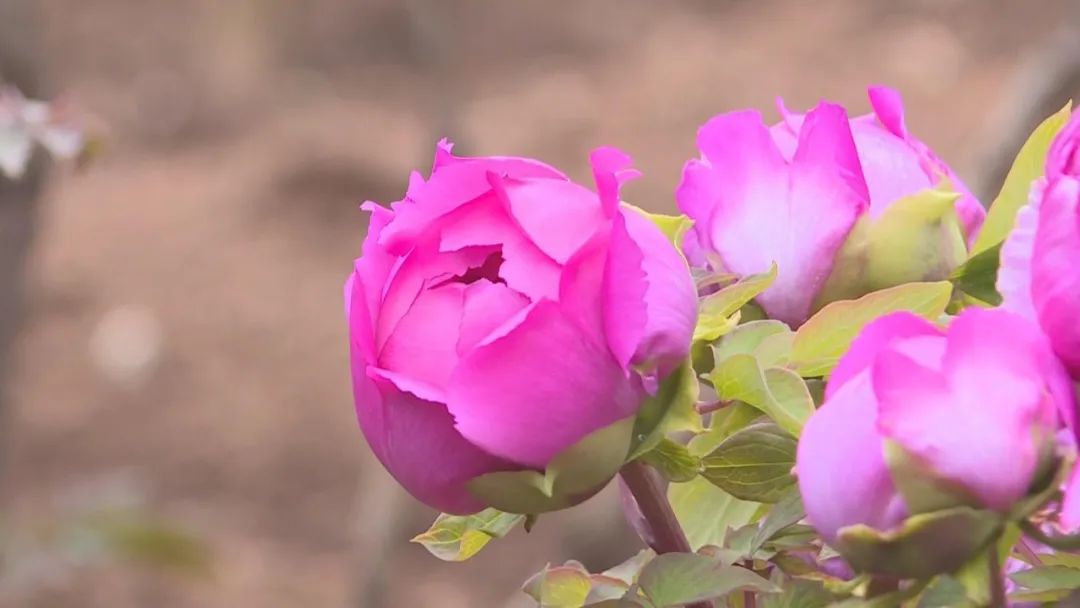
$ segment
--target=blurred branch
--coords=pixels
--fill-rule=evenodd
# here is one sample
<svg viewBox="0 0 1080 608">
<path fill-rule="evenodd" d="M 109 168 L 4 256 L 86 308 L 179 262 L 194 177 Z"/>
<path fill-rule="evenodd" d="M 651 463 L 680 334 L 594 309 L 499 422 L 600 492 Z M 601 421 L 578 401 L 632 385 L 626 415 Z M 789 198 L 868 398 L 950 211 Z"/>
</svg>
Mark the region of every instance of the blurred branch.
<svg viewBox="0 0 1080 608">
<path fill-rule="evenodd" d="M 26 172 L 16 180 L 0 175 L 0 283 L 3 287 L 0 291 L 0 488 L 6 479 L 6 435 L 11 434 L 11 422 L 7 398 L 7 381 L 9 374 L 11 352 L 21 318 L 27 259 L 35 232 L 39 204 L 46 177 L 46 160 L 41 153 L 32 154 Z M 39 25 L 36 0 L 0 0 L 0 80 L 13 84 L 25 94 L 36 97 L 41 95 L 42 75 L 41 56 L 38 46 Z"/>
<path fill-rule="evenodd" d="M 1060 109 L 1070 98 L 1080 92 L 1080 3 L 1076 3 L 1065 22 L 1024 60 L 1016 72 L 1002 102 L 988 115 L 986 125 L 975 146 L 979 156 L 973 182 L 974 190 L 985 204 L 989 204 L 997 194 L 1017 152 L 1033 128 L 1046 117 Z"/>
</svg>

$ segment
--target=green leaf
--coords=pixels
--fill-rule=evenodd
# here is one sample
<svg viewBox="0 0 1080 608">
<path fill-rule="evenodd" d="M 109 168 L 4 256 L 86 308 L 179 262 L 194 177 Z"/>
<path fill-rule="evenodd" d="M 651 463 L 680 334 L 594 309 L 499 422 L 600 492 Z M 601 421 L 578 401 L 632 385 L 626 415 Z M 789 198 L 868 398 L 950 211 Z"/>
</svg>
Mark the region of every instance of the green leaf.
<svg viewBox="0 0 1080 608">
<path fill-rule="evenodd" d="M 795 459 L 796 441 L 792 436 L 773 423 L 757 423 L 736 432 L 725 440 L 707 456 L 702 459 L 703 469 L 702 475 L 711 482 L 736 497 L 745 500 L 770 503 L 778 502 L 795 482 L 791 474 Z"/>
<path fill-rule="evenodd" d="M 593 585 L 589 574 L 581 565 L 570 561 L 567 565 L 553 567 L 549 566 L 529 579 L 522 588 L 524 592 L 534 599 L 542 608 L 581 608 L 586 602 Z"/>
<path fill-rule="evenodd" d="M 702 457 L 713 451 L 722 441 L 737 431 L 757 421 L 761 421 L 763 417 L 761 410 L 742 402 L 735 402 L 713 413 L 709 429 L 702 433 L 697 435 L 688 443 L 688 450 L 694 455 Z"/>
<path fill-rule="evenodd" d="M 988 214 L 972 249 L 972 254 L 978 254 L 1002 242 L 1013 228 L 1016 214 L 1020 208 L 1026 204 L 1032 182 L 1042 176 L 1045 170 L 1045 163 L 1052 140 L 1068 121 L 1070 116 L 1070 104 L 1066 104 L 1060 111 L 1049 117 L 1035 129 L 1021 148 L 1004 182 L 1001 191 L 990 206 Z"/>
<path fill-rule="evenodd" d="M 997 292 L 996 285 L 998 270 L 1000 263 L 1000 251 L 1002 244 L 998 243 L 972 257 L 966 262 L 955 270 L 950 279 L 958 290 L 987 304 L 993 306 L 999 305 L 1002 301 L 1001 295 Z"/>
<path fill-rule="evenodd" d="M 774 320 L 761 320 L 741 324 L 724 336 L 720 340 L 713 348 L 714 361 L 721 361 L 737 354 L 754 355 L 763 366 L 778 365 L 789 356 L 794 334 L 785 323 Z"/>
<path fill-rule="evenodd" d="M 647 218 L 661 230 L 668 239 L 678 250 L 682 251 L 682 244 L 685 234 L 693 224 L 693 221 L 684 215 L 673 216 L 648 212 L 636 206 L 624 202 L 623 205 L 639 213 Z"/>
<path fill-rule="evenodd" d="M 670 433 L 680 431 L 691 431 L 698 432 L 703 430 L 700 416 L 695 409 L 700 389 L 700 384 L 689 359 L 662 381 L 656 395 L 649 397 L 639 410 L 634 424 L 632 448 L 627 460 L 634 460 L 655 447 Z"/>
<path fill-rule="evenodd" d="M 705 297 L 700 301 L 698 321 L 693 337 L 694 341 L 714 341 L 734 328 L 738 319 L 733 317 L 741 308 L 772 285 L 777 275 L 777 267 L 775 262 L 768 272 L 744 277 L 737 282 Z"/>
<path fill-rule="evenodd" d="M 655 447 L 640 458 L 655 468 L 667 479 L 674 482 L 685 482 L 693 479 L 699 474 L 701 465 L 698 457 L 690 453 L 685 445 L 676 442 L 670 439 L 665 438 Z"/>
<path fill-rule="evenodd" d="M 876 319 L 893 312 L 908 311 L 933 321 L 943 314 L 951 296 L 952 286 L 948 281 L 927 283 L 911 283 L 897 286 L 868 294 L 856 300 L 836 301 L 824 307 L 796 331 L 790 364 L 802 377 L 820 376 L 828 374 L 847 350 L 854 339 L 865 326 Z"/>
<path fill-rule="evenodd" d="M 577 504 L 603 487 L 618 471 L 626 460 L 635 419 L 631 416 L 595 431 L 553 458 L 544 473 L 526 470 L 488 473 L 475 478 L 467 484 L 469 491 L 494 508 L 510 513 L 534 514 L 563 509 Z"/>
<path fill-rule="evenodd" d="M 440 514 L 427 531 L 413 538 L 411 542 L 421 544 L 434 556 L 444 561 L 458 562 L 467 560 L 477 553 L 493 539 L 503 537 L 526 518 L 522 515 L 505 513 L 492 508 L 488 508 L 476 514 L 461 516 Z"/>
<path fill-rule="evenodd" d="M 755 356 L 744 354 L 736 354 L 719 361 L 710 378 L 720 399 L 724 401 L 738 400 L 758 408 L 781 426 L 785 430 L 797 438 L 805 423 L 815 410 L 813 400 L 803 380 L 795 373 L 785 368 L 774 367 L 762 370 Z"/>
<path fill-rule="evenodd" d="M 1041 553 L 1038 556 L 1043 565 L 1052 566 L 1061 566 L 1070 568 L 1075 570 L 1080 571 L 1080 555 L 1074 553 L 1070 553 L 1062 551 L 1053 553 Z"/>
<path fill-rule="evenodd" d="M 918 608 L 974 608 L 975 604 L 970 601 L 963 585 L 953 577 L 941 576 L 936 579 L 923 593 L 918 604 Z"/>
<path fill-rule="evenodd" d="M 673 510 L 693 549 L 697 550 L 706 545 L 722 545 L 729 529 L 741 528 L 753 520 L 760 506 L 757 502 L 744 501 L 736 498 L 703 478 L 699 477 L 684 483 L 673 483 L 668 486 L 667 495 Z"/>
<path fill-rule="evenodd" d="M 773 583 L 744 568 L 736 566 L 726 566 L 707 556 L 684 553 L 670 553 L 657 556 L 641 572 L 638 583 L 644 595 L 658 608 L 678 607 L 690 603 L 715 599 L 737 590 L 752 590 L 760 592 L 774 592 L 779 590 Z"/>
<path fill-rule="evenodd" d="M 779 532 L 797 523 L 805 517 L 805 512 L 800 495 L 797 488 L 792 488 L 781 500 L 770 509 L 752 540 L 749 547 L 749 554 L 750 558 L 766 541 L 771 539 Z"/>
<path fill-rule="evenodd" d="M 764 608 L 823 608 L 830 605 L 837 599 L 835 595 L 826 590 L 820 582 L 796 579 L 784 582 L 782 593 L 767 595 L 762 598 L 760 604 Z"/>
<path fill-rule="evenodd" d="M 1010 574 L 1010 578 L 1019 585 L 1029 590 L 1041 592 L 1080 589 L 1080 570 L 1066 566 L 1054 565 L 1038 567 Z"/>
</svg>

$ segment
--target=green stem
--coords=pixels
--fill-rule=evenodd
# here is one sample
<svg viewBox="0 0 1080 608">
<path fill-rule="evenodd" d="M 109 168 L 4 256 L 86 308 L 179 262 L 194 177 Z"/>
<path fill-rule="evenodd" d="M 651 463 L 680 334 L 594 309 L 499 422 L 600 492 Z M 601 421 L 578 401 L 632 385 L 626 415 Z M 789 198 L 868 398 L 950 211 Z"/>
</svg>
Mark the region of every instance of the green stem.
<svg viewBox="0 0 1080 608">
<path fill-rule="evenodd" d="M 989 564 L 990 608 L 1007 608 L 1003 570 L 997 544 L 996 542 L 989 547 Z"/>
</svg>

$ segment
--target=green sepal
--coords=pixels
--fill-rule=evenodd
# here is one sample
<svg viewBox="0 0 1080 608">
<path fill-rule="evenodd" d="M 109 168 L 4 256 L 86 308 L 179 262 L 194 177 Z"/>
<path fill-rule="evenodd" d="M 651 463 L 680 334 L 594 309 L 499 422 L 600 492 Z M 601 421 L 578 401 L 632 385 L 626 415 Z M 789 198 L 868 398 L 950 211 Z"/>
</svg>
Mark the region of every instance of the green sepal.
<svg viewBox="0 0 1080 608">
<path fill-rule="evenodd" d="M 490 506 L 508 513 L 533 514 L 564 509 L 575 505 L 594 495 L 615 476 L 626 460 L 629 449 L 635 418 L 627 417 L 594 432 L 554 457 L 544 472 L 530 471 L 495 472 L 479 476 L 469 482 L 468 489 L 472 494 Z"/>
<path fill-rule="evenodd" d="M 874 291 L 908 283 L 944 280 L 967 258 L 966 247 L 954 205 L 960 196 L 945 184 L 936 188 L 925 189 L 894 202 L 875 220 L 867 214 L 859 218 L 835 259 L 832 272 L 815 301 L 815 310 L 833 301 L 853 299 Z"/>
<path fill-rule="evenodd" d="M 691 361 L 687 359 L 661 382 L 656 394 L 647 399 L 639 410 L 634 423 L 633 436 L 630 453 L 627 460 L 634 460 L 655 447 L 671 432 L 684 431 L 698 432 L 703 430 L 700 416 L 694 408 L 700 391 L 700 385 Z"/>
<path fill-rule="evenodd" d="M 859 571 L 902 578 L 927 579 L 938 574 L 956 571 L 983 550 L 1000 534 L 1004 521 L 998 513 L 961 506 L 936 512 L 913 515 L 897 528 L 884 532 L 861 524 L 843 528 L 838 532 L 837 548 L 852 567 Z"/>
</svg>

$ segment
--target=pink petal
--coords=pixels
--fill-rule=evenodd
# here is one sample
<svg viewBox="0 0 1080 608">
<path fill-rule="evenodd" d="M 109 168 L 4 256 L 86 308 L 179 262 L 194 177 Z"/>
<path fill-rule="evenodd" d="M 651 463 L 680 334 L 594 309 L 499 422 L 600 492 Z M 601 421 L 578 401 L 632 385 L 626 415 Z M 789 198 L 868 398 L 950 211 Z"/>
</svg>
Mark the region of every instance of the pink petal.
<svg viewBox="0 0 1080 608">
<path fill-rule="evenodd" d="M 1000 255 L 1000 264 L 995 287 L 1002 298 L 1002 307 L 1032 320 L 1036 318 L 1032 297 L 1031 288 L 1032 259 L 1039 219 L 1039 209 L 1046 186 L 1045 179 L 1041 178 L 1032 183 L 1028 204 L 1021 208 L 1017 213 L 1014 227 L 1003 243 Z"/>
<path fill-rule="evenodd" d="M 590 155 L 590 159 L 599 198 L 606 216 L 611 217 L 618 211 L 620 199 L 619 191 L 622 184 L 641 175 L 639 171 L 632 168 L 632 160 L 630 156 L 614 147 L 601 147 L 594 150 Z"/>
<path fill-rule="evenodd" d="M 1032 265 L 1032 286 L 1033 302 L 1042 328 L 1050 338 L 1054 349 L 1074 377 L 1080 379 L 1080 288 L 1080 270 L 1077 265 L 1080 260 L 1080 178 L 1064 176 L 1049 185 L 1042 203 Z"/>
<path fill-rule="evenodd" d="M 788 207 L 780 217 L 757 226 L 758 238 L 769 242 L 779 269 L 777 280 L 758 300 L 772 317 L 796 326 L 808 317 L 811 303 L 831 270 L 834 257 L 857 218 L 867 207 L 868 195 L 845 112 L 840 106 L 822 104 L 808 115 L 801 131 L 799 145 L 791 166 Z"/>
<path fill-rule="evenodd" d="M 1080 113 L 1074 113 L 1068 123 L 1057 135 L 1052 143 L 1048 154 L 1046 166 L 1046 177 L 1051 180 L 1061 176 L 1080 177 Z"/>
<path fill-rule="evenodd" d="M 686 262 L 655 224 L 633 210 L 623 209 L 621 214 L 625 221 L 625 228 L 629 237 L 640 250 L 646 286 L 644 296 L 646 319 L 632 359 L 635 365 L 645 367 L 658 366 L 661 376 L 665 375 L 680 363 L 688 354 L 697 318 L 697 297 L 695 285 Z"/>
<path fill-rule="evenodd" d="M 432 177 L 426 182 L 411 180 L 408 197 L 394 205 L 395 219 L 381 234 L 380 243 L 389 251 L 397 255 L 404 255 L 434 221 L 464 204 L 484 195 L 491 190 L 487 174 L 492 173 L 517 179 L 534 178 L 544 178 L 563 181 L 567 179 L 562 173 L 543 163 L 530 159 L 510 157 L 495 157 L 461 158 L 452 156 L 447 145 L 441 144 L 437 153 Z"/>
<path fill-rule="evenodd" d="M 933 187 L 937 183 L 930 178 L 924 169 L 920 155 L 909 146 L 907 142 L 876 124 L 870 123 L 864 123 L 853 126 L 853 134 L 863 172 L 869 190 L 870 210 L 871 217 L 877 217 L 894 202 L 927 188 Z"/>
<path fill-rule="evenodd" d="M 567 181 L 543 180 L 512 180 L 506 182 L 505 188 L 510 214 L 533 243 L 548 256 L 560 264 L 564 263 L 595 233 L 607 223 L 597 195 L 580 185 Z"/>
<path fill-rule="evenodd" d="M 604 273 L 608 257 L 608 247 L 610 240 L 610 231 L 597 234 L 567 261 L 561 278 L 559 300 L 562 310 L 595 345 L 608 345 L 605 332 L 603 302 Z"/>
<path fill-rule="evenodd" d="M 882 86 L 875 86 L 868 89 L 868 96 L 875 115 L 882 126 L 895 136 L 905 139 L 908 135 L 904 117 L 904 110 L 902 98 L 899 92 L 893 88 Z"/>
<path fill-rule="evenodd" d="M 1055 413 L 1036 363 L 1031 363 L 1032 353 L 1024 347 L 1037 338 L 1023 319 L 1007 312 L 970 309 L 959 316 L 950 328 L 943 372 L 928 367 L 893 349 L 879 354 L 872 369 L 874 391 L 879 401 L 879 431 L 922 459 L 940 475 L 966 486 L 987 507 L 1004 512 L 1026 493 L 1038 463 L 1038 434 L 1051 432 Z"/>
<path fill-rule="evenodd" d="M 834 369 L 829 378 L 826 390 L 826 399 L 831 398 L 840 388 L 866 370 L 872 365 L 877 354 L 887 347 L 899 341 L 919 337 L 935 337 L 943 340 L 944 334 L 935 326 L 921 317 L 908 312 L 899 312 L 882 317 L 872 322 L 863 329 Z"/>
<path fill-rule="evenodd" d="M 882 440 L 875 429 L 876 403 L 867 373 L 863 372 L 844 383 L 808 421 L 801 434 L 797 452 L 797 478 L 809 521 L 828 543 L 836 543 L 838 529 L 857 524 L 865 524 L 880 530 L 887 530 L 899 524 L 906 515 L 906 507 L 895 487 L 884 459 Z"/>
<path fill-rule="evenodd" d="M 481 198 L 450 213 L 439 224 L 440 248 L 445 251 L 473 245 L 491 245 L 500 247 L 503 260 L 498 274 L 510 287 L 532 299 L 556 298 L 561 270 L 560 265 L 538 248 L 509 217 L 502 197 L 494 193 L 490 196 Z"/>
<path fill-rule="evenodd" d="M 622 369 L 606 349 L 593 344 L 555 302 L 542 301 L 533 305 L 520 324 L 504 336 L 479 347 L 462 360 L 452 378 L 448 393 L 448 406 L 462 435 L 488 452 L 530 467 L 543 467 L 558 453 L 594 431 L 634 413 L 641 403 L 642 391 L 627 379 Z"/>
<path fill-rule="evenodd" d="M 396 326 L 385 343 L 379 357 L 379 367 L 383 368 L 439 388 L 445 388 L 457 363 L 458 328 L 462 325 L 465 285 L 460 283 L 449 283 L 437 288 L 423 290 Z"/>
<path fill-rule="evenodd" d="M 482 342 L 493 332 L 528 306 L 529 302 L 526 297 L 503 284 L 480 280 L 466 287 L 461 329 L 456 348 L 459 356 L 465 356 L 478 344 Z"/>
<path fill-rule="evenodd" d="M 609 241 L 602 288 L 602 303 L 598 304 L 602 309 L 604 333 L 617 362 L 623 369 L 627 368 L 642 341 L 648 320 L 648 309 L 646 297 L 648 287 L 642 250 L 629 234 L 626 227 L 627 221 L 625 214 L 617 213 L 614 218 Z"/>
<path fill-rule="evenodd" d="M 490 472 L 513 469 L 511 465 L 482 451 L 464 439 L 454 428 L 452 418 L 442 404 L 425 401 L 399 390 L 391 383 L 379 378 L 368 378 L 368 386 L 357 392 L 358 411 L 365 410 L 360 416 L 361 426 L 373 447 L 372 436 L 378 438 L 381 448 L 376 454 L 387 469 L 407 491 L 422 502 L 443 512 L 459 514 L 473 513 L 487 507 L 468 492 L 466 486 L 474 477 Z"/>
</svg>

